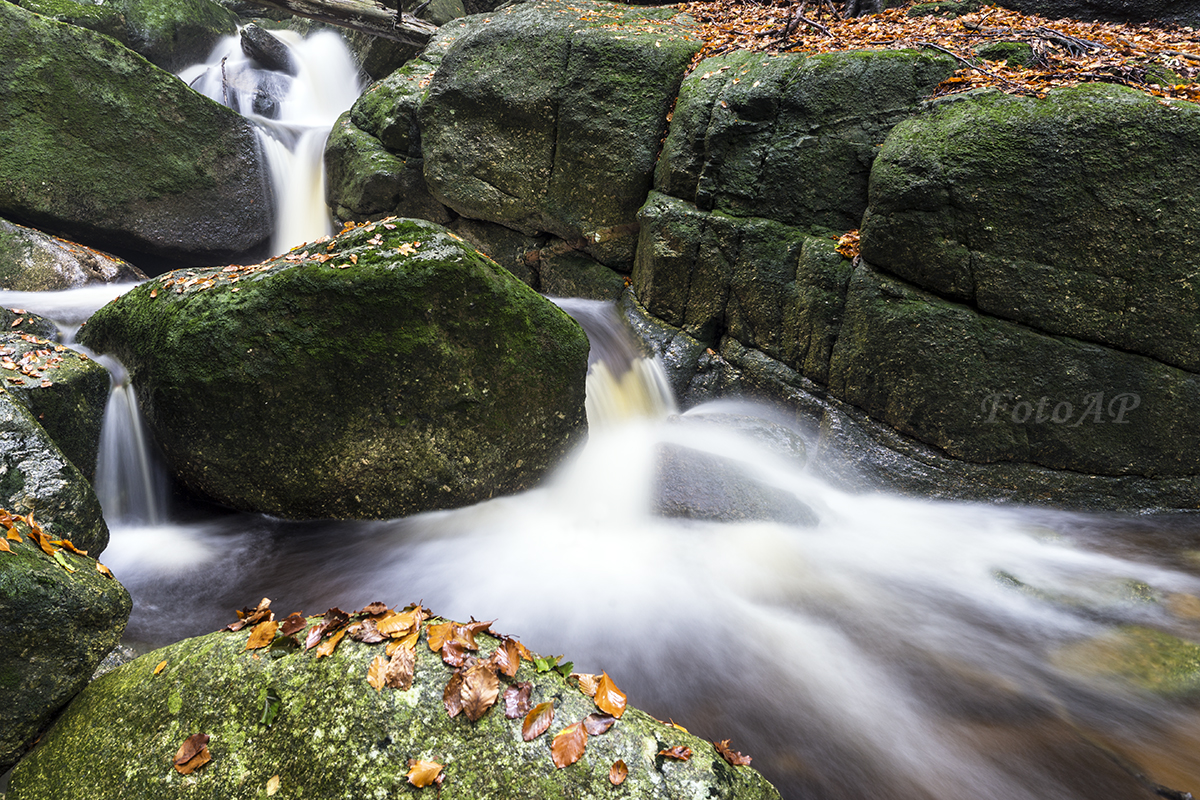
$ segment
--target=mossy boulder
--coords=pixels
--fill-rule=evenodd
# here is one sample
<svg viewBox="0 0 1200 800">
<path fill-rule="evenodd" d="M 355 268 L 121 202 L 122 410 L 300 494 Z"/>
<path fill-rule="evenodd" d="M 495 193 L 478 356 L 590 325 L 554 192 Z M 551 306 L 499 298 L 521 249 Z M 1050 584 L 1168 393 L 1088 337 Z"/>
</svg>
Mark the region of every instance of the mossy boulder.
<svg viewBox="0 0 1200 800">
<path fill-rule="evenodd" d="M 100 251 L 0 219 L 0 288 L 17 291 L 49 291 L 73 288 L 93 283 L 144 280 L 146 276 L 137 268 L 120 258 Z"/>
<path fill-rule="evenodd" d="M 127 255 L 141 253 L 164 257 L 225 261 L 266 241 L 271 234 L 272 211 L 267 178 L 259 161 L 254 133 L 246 119 L 188 89 L 182 82 L 104 35 L 36 15 L 9 3 L 0 3 L 0 37 L 9 47 L 0 69 L 0 105 L 6 110 L 0 121 L 0 214 L 15 221 Z"/>
<path fill-rule="evenodd" d="M 1200 376 L 1142 356 L 1044 332 L 983 314 L 969 306 L 951 302 L 863 266 L 857 270 L 850 283 L 841 329 L 830 361 L 829 390 L 834 396 L 865 411 L 870 416 L 953 457 L 976 463 L 1019 462 L 1094 475 L 1177 478 L 1200 475 L 1200 435 L 1193 421 L 1200 417 Z"/>
<path fill-rule="evenodd" d="M 948 298 L 966 302 L 982 312 L 1060 334 L 1148 356 L 1191 371 L 1200 371 L 1200 297 L 1193 280 L 1200 263 L 1200 197 L 1194 190 L 1192 176 L 1200 172 L 1200 104 L 1164 101 L 1121 86 L 1094 84 L 1050 92 L 1044 100 L 986 92 L 939 104 L 895 128 L 882 148 L 871 175 L 870 202 L 862 228 L 862 256 L 874 266 Z"/>
<path fill-rule="evenodd" d="M 1017 41 L 989 41 L 975 47 L 975 52 L 978 57 L 988 61 L 1002 62 L 1011 67 L 1032 67 L 1036 62 L 1032 47 L 1028 43 Z"/>
<path fill-rule="evenodd" d="M 588 736 L 582 759 L 556 770 L 550 750 L 554 735 L 598 710 L 593 700 L 556 671 L 538 673 L 529 661 L 522 661 L 513 681 L 531 683 L 531 703 L 554 702 L 554 717 L 547 732 L 527 743 L 522 737 L 522 717 L 507 720 L 503 699 L 472 722 L 464 711 L 451 719 L 442 699 L 453 670 L 426 646 L 425 634 L 416 645 L 412 688 L 375 690 L 367 681 L 368 667 L 385 648 L 344 639 L 331 656 L 320 658 L 279 637 L 269 650 L 247 652 L 248 631 L 192 638 L 144 656 L 97 679 L 76 699 L 34 752 L 21 762 L 12 777 L 8 800 L 177 796 L 215 798 L 266 796 L 276 784 L 280 795 L 353 800 L 366 797 L 399 797 L 422 791 L 407 783 L 410 759 L 439 762 L 444 782 L 424 790 L 447 800 L 478 800 L 619 797 L 642 798 L 712 798 L 716 800 L 775 800 L 779 793 L 749 766 L 729 766 L 709 743 L 629 707 L 606 733 Z M 189 776 L 179 775 L 171 764 L 183 740 L 196 733 L 208 733 L 211 761 Z M 609 784 L 610 767 L 619 759 L 628 766 L 628 777 L 619 787 Z M 477 633 L 478 659 L 488 658 L 498 643 L 491 636 Z M 691 748 L 690 760 L 668 760 L 660 752 L 676 745 Z M 80 767 L 80 753 L 88 753 L 86 769 Z M 501 692 L 510 681 L 501 677 Z"/>
<path fill-rule="evenodd" d="M 656 190 L 692 203 L 702 210 L 717 210 L 733 215 L 771 219 L 806 230 L 844 232 L 858 227 L 867 199 L 868 175 L 879 145 L 894 125 L 914 112 L 935 86 L 958 68 L 954 59 L 939 53 L 907 51 L 863 51 L 804 56 L 737 52 L 703 60 L 683 83 L 655 177 Z"/>
<path fill-rule="evenodd" d="M 574 3 L 549 1 L 515 5 L 492 15 L 467 18 L 465 31 L 452 43 L 433 78 L 418 113 L 425 178 L 434 197 L 464 216 L 501 223 L 529 234 L 549 233 L 569 242 L 607 266 L 629 270 L 636 241 L 636 212 L 646 198 L 667 118 L 688 62 L 702 45 L 693 22 L 672 8 L 639 8 L 590 0 Z"/>
<path fill-rule="evenodd" d="M 580 327 L 561 310 L 441 227 L 424 221 L 397 219 L 350 230 L 332 241 L 312 244 L 260 265 L 178 271 L 147 282 L 97 312 L 81 330 L 80 341 L 95 350 L 115 355 L 128 367 L 144 414 L 175 476 L 192 489 L 233 507 L 293 518 L 382 518 L 468 504 L 530 487 L 584 436 L 584 385 L 588 342 Z"/>
<path fill-rule="evenodd" d="M 119 582 L 98 572 L 95 558 L 62 551 L 54 558 L 23 536 L 20 542 L 5 539 L 10 552 L 0 552 L 0 771 L 11 767 L 58 711 L 86 685 L 97 665 L 119 641 L 131 609 L 130 597 Z M 29 527 L 18 521 L 17 530 L 27 536 Z M 37 511 L 36 519 L 49 520 Z"/>
<path fill-rule="evenodd" d="M 1140 0 L 1133 2 L 1126 0 L 1002 0 L 998 5 L 1029 14 L 1037 14 L 1052 19 L 1100 20 L 1118 22 L 1136 22 L 1154 20 L 1184 24 L 1200 24 L 1200 3 L 1195 0 Z"/>
<path fill-rule="evenodd" d="M 1067 645 L 1052 654 L 1053 663 L 1061 669 L 1093 679 L 1119 682 L 1143 691 L 1181 700 L 1194 700 L 1200 696 L 1200 644 L 1154 629 L 1135 625 L 1123 625 L 1102 636 Z"/>
<path fill-rule="evenodd" d="M 63 22 L 92 30 L 112 37 L 128 45 L 124 16 L 115 4 L 96 4 L 71 0 L 21 0 L 14 4 L 33 12 Z"/>
</svg>

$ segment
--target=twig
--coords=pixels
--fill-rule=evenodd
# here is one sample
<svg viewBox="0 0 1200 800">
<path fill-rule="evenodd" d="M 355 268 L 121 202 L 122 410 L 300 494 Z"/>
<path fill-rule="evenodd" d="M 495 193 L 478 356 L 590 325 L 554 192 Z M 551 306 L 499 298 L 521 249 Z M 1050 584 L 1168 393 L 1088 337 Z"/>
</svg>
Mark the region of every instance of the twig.
<svg viewBox="0 0 1200 800">
<path fill-rule="evenodd" d="M 837 38 L 827 27 L 817 22 L 802 15 L 799 15 L 799 20 L 804 22 L 810 26 L 817 29 L 830 38 Z"/>
<path fill-rule="evenodd" d="M 1197 55 L 1181 51 L 1171 50 L 1164 50 L 1159 53 L 1166 55 L 1178 56 L 1194 62 L 1200 62 L 1200 55 Z"/>
<path fill-rule="evenodd" d="M 220 65 L 222 80 L 222 90 L 223 104 L 228 107 L 230 106 L 229 100 L 228 85 L 225 66 L 227 58 L 223 57 L 221 60 Z"/>
<path fill-rule="evenodd" d="M 1026 29 L 1020 32 L 1051 41 L 1061 45 L 1073 55 L 1080 56 L 1090 51 L 1107 49 L 1107 46 L 1088 40 L 1060 33 L 1040 25 L 1031 31 Z"/>
<path fill-rule="evenodd" d="M 989 77 L 1002 82 L 1024 92 L 1026 88 L 1005 78 L 1002 76 L 991 72 L 977 65 L 946 48 L 935 43 L 924 41 L 915 42 L 918 46 L 927 47 L 938 50 L 947 54 L 954 58 L 965 66 Z"/>
</svg>

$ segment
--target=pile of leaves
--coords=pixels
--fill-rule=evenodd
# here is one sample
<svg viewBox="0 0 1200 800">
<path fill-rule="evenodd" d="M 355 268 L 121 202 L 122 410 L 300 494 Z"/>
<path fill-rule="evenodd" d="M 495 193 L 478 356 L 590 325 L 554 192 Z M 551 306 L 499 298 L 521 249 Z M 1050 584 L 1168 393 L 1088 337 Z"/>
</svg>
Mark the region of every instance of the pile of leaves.
<svg viewBox="0 0 1200 800">
<path fill-rule="evenodd" d="M 515 679 L 522 662 L 530 663 L 537 673 L 556 672 L 572 686 L 593 699 L 597 711 L 563 728 L 551 741 L 551 760 L 559 770 L 575 763 L 584 755 L 588 737 L 603 735 L 619 721 L 626 709 L 627 697 L 607 674 L 574 673 L 572 662 L 562 662 L 562 656 L 539 656 L 514 638 L 491 631 L 492 621 L 458 622 L 437 617 L 419 603 L 397 610 L 377 601 L 351 613 L 333 607 L 319 617 L 307 618 L 296 612 L 277 622 L 266 597 L 255 607 L 237 611 L 238 620 L 225 627 L 226 631 L 250 630 L 245 649 L 251 651 L 284 646 L 313 652 L 316 659 L 333 655 L 345 637 L 369 645 L 384 645 L 383 652 L 370 661 L 364 680 L 377 692 L 411 690 L 416 666 L 416 649 L 422 639 L 451 671 L 441 699 L 449 717 L 464 716 L 474 724 L 502 700 L 505 719 L 520 720 L 522 741 L 532 742 L 548 730 L 555 716 L 554 701 L 532 705 L 533 684 Z M 196 733 L 187 738 L 174 758 L 174 769 L 186 775 L 208 762 L 208 734 Z M 409 759 L 408 781 L 416 787 L 443 784 L 443 765 L 435 761 Z M 712 743 L 719 754 L 732 766 L 750 765 L 751 758 L 733 750 L 727 740 Z M 663 759 L 686 761 L 693 755 L 689 747 L 678 745 L 658 752 Z M 628 766 L 620 758 L 610 766 L 609 781 L 619 786 L 628 775 Z M 485 658 L 478 636 L 486 633 L 496 645 Z M 278 711 L 279 698 L 272 714 L 269 695 L 263 721 L 269 725 Z M 157 675 L 167 666 L 165 660 L 154 669 Z"/>
<path fill-rule="evenodd" d="M 46 389 L 54 383 L 45 371 L 60 368 L 63 362 L 66 347 L 30 334 L 21 334 L 20 339 L 34 347 L 20 354 L 21 347 L 10 345 L 0 346 L 0 368 L 17 374 L 7 375 L 6 380 L 10 383 L 26 385 L 36 385 Z M 19 317 L 10 325 L 13 329 L 25 321 L 25 317 Z M 86 361 L 88 357 L 84 354 L 76 354 Z M 25 314 L 23 310 L 13 309 L 18 313 Z"/>
<path fill-rule="evenodd" d="M 61 567 L 69 573 L 75 573 L 77 569 L 69 563 L 64 553 L 69 553 L 87 558 L 88 554 L 86 550 L 81 550 L 66 539 L 52 539 L 35 519 L 32 511 L 26 515 L 17 515 L 5 509 L 0 509 L 0 522 L 4 535 L 0 540 L 0 553 L 12 553 L 14 544 L 29 544 L 38 548 L 51 557 Z M 96 560 L 95 569 L 110 579 L 114 578 L 113 572 Z"/>
<path fill-rule="evenodd" d="M 1048 89 L 1090 82 L 1107 82 L 1136 87 L 1150 94 L 1166 99 L 1200 100 L 1200 36 L 1194 29 L 1171 24 L 1130 24 L 1052 20 L 988 5 L 967 13 L 908 15 L 916 2 L 878 14 L 843 19 L 833 3 L 757 2 L 753 0 L 703 0 L 680 3 L 676 8 L 692 15 L 702 27 L 706 44 L 696 60 L 738 49 L 768 53 L 828 53 L 833 51 L 931 48 L 951 54 L 963 66 L 938 87 L 937 94 L 951 94 L 985 86 L 1041 98 Z M 1012 66 L 1000 61 L 984 61 L 975 52 L 980 46 L 997 42 L 1017 42 L 1030 45 L 1034 62 L 1028 66 Z M 952 9 L 955 3 L 939 3 Z"/>
</svg>

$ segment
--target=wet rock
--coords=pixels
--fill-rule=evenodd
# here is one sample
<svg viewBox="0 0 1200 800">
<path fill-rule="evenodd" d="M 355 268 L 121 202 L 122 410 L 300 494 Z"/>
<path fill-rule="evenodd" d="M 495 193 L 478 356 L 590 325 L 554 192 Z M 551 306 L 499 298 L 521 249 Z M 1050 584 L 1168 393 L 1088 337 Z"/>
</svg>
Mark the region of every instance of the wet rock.
<svg viewBox="0 0 1200 800">
<path fill-rule="evenodd" d="M 48 291 L 68 289 L 95 283 L 144 280 L 146 276 L 139 269 L 120 258 L 97 250 L 0 219 L 0 288 L 15 291 Z"/>
<path fill-rule="evenodd" d="M 1037 14 L 1050 19 L 1068 18 L 1087 21 L 1098 20 L 1118 22 L 1137 22 L 1153 20 L 1183 24 L 1200 24 L 1200 4 L 1194 0 L 1116 0 L 1003 0 L 999 5 L 1028 14 Z"/>
<path fill-rule="evenodd" d="M 278 71 L 294 77 L 298 71 L 297 67 L 286 44 L 269 32 L 256 24 L 250 23 L 241 28 L 240 39 L 242 51 L 266 69 Z"/>
<path fill-rule="evenodd" d="M 588 342 L 578 325 L 553 305 L 440 226 L 421 221 L 399 219 L 362 227 L 257 266 L 177 272 L 147 282 L 97 312 L 83 329 L 81 343 L 116 356 L 128 367 L 144 414 L 175 476 L 193 490 L 233 507 L 295 518 L 390 518 L 432 509 L 461 506 L 530 487 L 580 440 L 585 429 L 584 390 Z"/>
</svg>

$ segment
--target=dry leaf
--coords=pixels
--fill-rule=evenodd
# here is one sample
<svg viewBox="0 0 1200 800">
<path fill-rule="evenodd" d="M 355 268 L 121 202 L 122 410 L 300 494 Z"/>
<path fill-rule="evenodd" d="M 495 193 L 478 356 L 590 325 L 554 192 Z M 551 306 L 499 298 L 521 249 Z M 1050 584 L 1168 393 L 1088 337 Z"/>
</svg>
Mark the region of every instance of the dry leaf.
<svg viewBox="0 0 1200 800">
<path fill-rule="evenodd" d="M 106 566 L 99 562 L 97 562 L 97 571 L 106 577 L 111 579 L 115 579 L 115 577 L 111 570 Z"/>
<path fill-rule="evenodd" d="M 392 656 L 388 663 L 385 674 L 387 687 L 405 691 L 412 687 L 415 667 L 415 654 L 413 649 L 401 646 Z"/>
<path fill-rule="evenodd" d="M 748 766 L 752 761 L 751 757 L 744 755 L 739 752 L 732 750 L 729 739 L 719 742 L 713 741 L 712 743 L 718 752 L 730 765 L 737 766 Z"/>
<path fill-rule="evenodd" d="M 529 711 L 524 720 L 522 727 L 522 737 L 524 741 L 528 742 L 538 737 L 548 729 L 554 717 L 553 701 L 548 701 L 539 704 Z"/>
<path fill-rule="evenodd" d="M 462 699 L 464 711 L 472 722 L 477 721 L 497 700 L 499 693 L 499 682 L 495 671 L 485 664 L 478 664 L 465 670 L 463 674 L 463 680 L 460 692 Z"/>
<path fill-rule="evenodd" d="M 607 714 L 592 713 L 583 720 L 584 728 L 590 736 L 597 736 L 606 733 L 612 726 L 615 722 L 616 718 Z"/>
<path fill-rule="evenodd" d="M 581 723 L 575 723 L 559 732 L 553 739 L 551 747 L 552 759 L 556 767 L 561 769 L 578 761 L 583 755 L 586 749 L 587 735 Z"/>
<path fill-rule="evenodd" d="M 610 769 L 609 778 L 611 784 L 617 786 L 624 782 L 628 774 L 628 768 L 623 760 L 619 759 L 612 764 Z"/>
<path fill-rule="evenodd" d="M 414 649 L 419 639 L 420 632 L 420 628 L 415 628 L 409 635 L 402 639 L 393 639 L 389 641 L 386 647 L 386 652 L 389 657 L 393 655 L 397 649 L 403 648 Z"/>
<path fill-rule="evenodd" d="M 279 633 L 285 636 L 290 636 L 304 629 L 307 620 L 299 613 L 293 613 L 284 619 L 280 624 Z"/>
<path fill-rule="evenodd" d="M 601 710 L 617 718 L 621 718 L 626 706 L 626 696 L 615 684 L 605 671 L 603 672 L 598 683 L 594 699 L 597 706 Z"/>
<path fill-rule="evenodd" d="M 435 783 L 441 784 L 443 777 L 441 773 L 443 765 L 437 762 L 409 759 L 408 763 L 409 769 L 408 782 L 419 789 Z"/>
<path fill-rule="evenodd" d="M 362 609 L 359 613 L 371 616 L 377 616 L 385 614 L 389 611 L 389 607 L 381 602 L 377 601 L 369 604 Z"/>
<path fill-rule="evenodd" d="M 277 774 L 269 779 L 266 785 L 266 793 L 268 796 L 272 796 L 278 792 L 281 784 L 281 777 Z"/>
<path fill-rule="evenodd" d="M 447 622 L 430 625 L 426 631 L 428 644 L 432 652 L 439 652 L 447 641 L 453 639 L 455 623 L 448 621 Z"/>
<path fill-rule="evenodd" d="M 168 662 L 165 659 L 157 664 L 153 671 L 153 674 L 156 675 L 160 674 L 165 668 Z"/>
<path fill-rule="evenodd" d="M 375 644 L 383 642 L 387 640 L 386 636 L 378 630 L 375 620 L 370 618 L 347 627 L 347 635 L 354 640 L 369 644 Z"/>
<path fill-rule="evenodd" d="M 520 654 L 515 640 L 504 637 L 492 655 L 492 660 L 499 672 L 507 677 L 511 678 L 515 676 L 520 664 Z"/>
<path fill-rule="evenodd" d="M 505 718 L 514 719 L 525 716 L 529 712 L 531 705 L 532 684 L 528 682 L 520 682 L 506 688 L 503 694 L 505 706 Z"/>
<path fill-rule="evenodd" d="M 269 646 L 274 639 L 278 627 L 278 623 L 271 621 L 265 621 L 257 625 L 252 631 L 245 646 L 247 650 L 257 649 Z"/>
<path fill-rule="evenodd" d="M 211 755 L 207 746 L 210 739 L 209 734 L 197 733 L 188 737 L 178 750 L 173 760 L 174 768 L 183 775 L 190 774 L 211 760 Z"/>
<path fill-rule="evenodd" d="M 658 751 L 657 755 L 674 760 L 685 761 L 690 759 L 692 755 L 691 749 L 682 745 L 678 745 Z"/>
<path fill-rule="evenodd" d="M 332 655 L 340 642 L 347 632 L 345 628 L 342 628 L 322 642 L 316 647 L 316 657 L 318 658 Z"/>
<path fill-rule="evenodd" d="M 441 650 L 441 656 L 443 661 L 447 664 L 453 667 L 460 667 L 464 665 L 468 652 L 466 646 L 461 642 L 457 640 L 446 641 Z"/>
<path fill-rule="evenodd" d="M 368 683 L 377 691 L 381 691 L 385 683 L 388 660 L 385 656 L 379 655 L 374 658 L 370 664 L 368 669 L 367 678 Z"/>
<path fill-rule="evenodd" d="M 599 685 L 599 677 L 593 674 L 579 673 L 572 673 L 570 677 L 576 678 L 581 692 L 590 697 L 595 697 L 597 689 Z"/>
<path fill-rule="evenodd" d="M 449 716 L 452 718 L 458 715 L 463 709 L 463 700 L 461 692 L 463 685 L 463 676 L 461 672 L 455 671 L 448 682 L 443 694 L 443 702 Z"/>
</svg>

